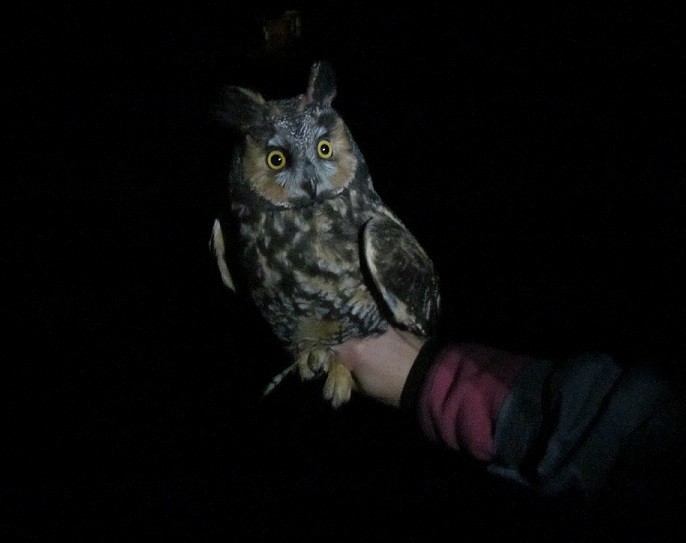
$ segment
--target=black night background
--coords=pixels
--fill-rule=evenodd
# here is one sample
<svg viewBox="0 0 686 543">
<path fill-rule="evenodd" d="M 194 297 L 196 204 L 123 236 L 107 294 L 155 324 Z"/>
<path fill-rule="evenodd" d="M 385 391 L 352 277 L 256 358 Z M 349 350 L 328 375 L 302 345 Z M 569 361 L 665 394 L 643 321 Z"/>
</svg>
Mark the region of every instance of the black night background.
<svg viewBox="0 0 686 543">
<path fill-rule="evenodd" d="M 648 364 L 674 379 L 683 379 L 686 173 L 684 133 L 686 34 L 676 3 L 616 8 L 551 3 L 545 7 L 431 2 L 389 7 L 333 0 L 325 2 L 65 3 L 53 5 L 26 3 L 3 22 L 6 54 L 2 91 L 7 105 L 5 147 L 11 156 L 4 174 L 3 223 L 5 352 L 0 402 L 7 427 L 0 438 L 0 537 L 4 541 L 65 537 L 69 540 L 265 540 L 430 541 L 439 538 L 495 537 L 574 540 L 639 530 L 664 531 L 686 501 L 681 483 L 630 505 L 611 495 L 589 512 L 576 504 L 542 500 L 489 477 L 473 461 L 425 443 L 400 413 L 358 396 L 336 412 L 321 397 L 321 383 L 289 379 L 263 402 L 259 395 L 269 379 L 290 363 L 250 303 L 224 288 L 208 245 L 213 219 L 224 207 L 230 136 L 211 121 L 212 106 L 223 86 L 233 84 L 256 89 L 269 99 L 303 93 L 312 60 L 328 59 L 337 71 L 338 93 L 334 102 L 366 157 L 377 191 L 418 237 L 436 263 L 443 284 L 443 334 L 552 360 L 590 350 L 606 352 L 627 364 Z M 262 33 L 287 10 L 297 10 L 301 34 Z M 668 532 L 675 540 L 685 529 L 681 518 Z M 664 458 L 667 472 L 681 467 Z"/>
</svg>

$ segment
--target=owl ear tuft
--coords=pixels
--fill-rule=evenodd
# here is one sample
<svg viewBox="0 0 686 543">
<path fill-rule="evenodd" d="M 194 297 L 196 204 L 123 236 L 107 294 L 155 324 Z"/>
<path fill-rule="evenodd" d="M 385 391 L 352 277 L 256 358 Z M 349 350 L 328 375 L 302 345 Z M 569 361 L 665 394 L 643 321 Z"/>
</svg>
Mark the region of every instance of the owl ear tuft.
<svg viewBox="0 0 686 543">
<path fill-rule="evenodd" d="M 258 125 L 264 122 L 265 118 L 264 98 L 258 93 L 241 87 L 229 86 L 224 90 L 221 101 L 215 111 L 215 118 L 222 124 L 226 126 L 237 127 L 243 129 Z"/>
<path fill-rule="evenodd" d="M 336 94 L 336 87 L 335 74 L 331 65 L 325 61 L 314 62 L 311 68 L 307 92 L 307 101 L 310 103 L 317 103 L 324 106 L 330 106 Z"/>
</svg>

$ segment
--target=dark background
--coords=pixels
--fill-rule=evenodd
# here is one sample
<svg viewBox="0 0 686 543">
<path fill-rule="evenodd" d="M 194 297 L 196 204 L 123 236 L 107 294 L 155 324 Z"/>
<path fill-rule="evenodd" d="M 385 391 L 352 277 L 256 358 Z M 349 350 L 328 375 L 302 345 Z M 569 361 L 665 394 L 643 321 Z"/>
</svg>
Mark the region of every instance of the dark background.
<svg viewBox="0 0 686 543">
<path fill-rule="evenodd" d="M 457 340 L 481 342 L 522 353 L 554 359 L 589 350 L 601 350 L 628 364 L 648 364 L 676 381 L 681 378 L 684 341 L 684 123 L 685 28 L 675 5 L 524 8 L 430 2 L 391 9 L 331 0 L 327 3 L 285 2 L 128 4 L 110 3 L 50 5 L 28 3 L 3 24 L 8 53 L 2 87 L 7 107 L 5 147 L 10 153 L 2 202 L 5 266 L 5 352 L 2 409 L 7 419 L 0 472 L 3 541 L 61 534 L 89 539 L 265 540 L 289 535 L 297 539 L 428 540 L 441 536 L 576 537 L 630 527 L 664 527 L 668 513 L 626 506 L 620 498 L 607 501 L 590 513 L 573 504 L 544 501 L 491 479 L 474 463 L 425 443 L 396 411 L 358 397 L 336 412 L 320 398 L 321 383 L 286 382 L 263 402 L 259 394 L 270 377 L 290 363 L 250 304 L 225 289 L 207 246 L 213 221 L 224 205 L 230 137 L 210 121 L 212 107 L 223 85 L 238 83 L 275 99 L 303 92 L 312 60 L 330 59 L 338 75 L 337 107 L 365 154 L 378 192 L 412 229 L 433 258 L 441 275 L 444 306 L 442 333 Z M 261 29 L 265 21 L 278 18 L 286 7 L 301 10 L 302 36 L 282 47 L 266 47 Z"/>
</svg>

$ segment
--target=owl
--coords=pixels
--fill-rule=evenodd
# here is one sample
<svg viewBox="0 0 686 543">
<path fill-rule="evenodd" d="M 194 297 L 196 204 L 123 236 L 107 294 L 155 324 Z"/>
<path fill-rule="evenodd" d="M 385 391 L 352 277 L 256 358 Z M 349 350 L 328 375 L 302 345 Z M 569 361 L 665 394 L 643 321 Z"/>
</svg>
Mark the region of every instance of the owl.
<svg viewBox="0 0 686 543">
<path fill-rule="evenodd" d="M 331 106 L 337 91 L 333 69 L 328 62 L 313 63 L 305 93 L 291 98 L 266 100 L 258 92 L 235 86 L 226 88 L 216 114 L 221 124 L 237 131 L 239 143 L 235 146 L 230 168 L 226 219 L 215 219 L 210 241 L 224 284 L 234 291 L 236 269 L 243 275 L 246 290 L 290 357 L 290 364 L 269 383 L 263 393 L 268 394 L 288 373 L 297 372 L 304 381 L 324 375 L 323 396 L 336 408 L 348 402 L 355 385 L 350 371 L 339 361 L 334 347 L 350 338 L 377 335 L 393 326 L 428 338 L 435 332 L 440 304 L 439 283 L 434 264 L 413 235 L 377 194 L 364 158 L 345 122 Z"/>
</svg>

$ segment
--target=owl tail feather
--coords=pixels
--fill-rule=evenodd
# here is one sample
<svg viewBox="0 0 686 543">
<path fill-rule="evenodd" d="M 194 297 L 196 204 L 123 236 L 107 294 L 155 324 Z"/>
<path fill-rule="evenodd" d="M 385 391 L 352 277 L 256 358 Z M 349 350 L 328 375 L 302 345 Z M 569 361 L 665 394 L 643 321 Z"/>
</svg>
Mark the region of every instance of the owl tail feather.
<svg viewBox="0 0 686 543">
<path fill-rule="evenodd" d="M 293 372 L 297 368 L 298 364 L 297 361 L 282 371 L 274 377 L 273 377 L 269 383 L 265 388 L 262 395 L 263 398 L 270 394 L 274 389 L 288 374 Z"/>
</svg>

